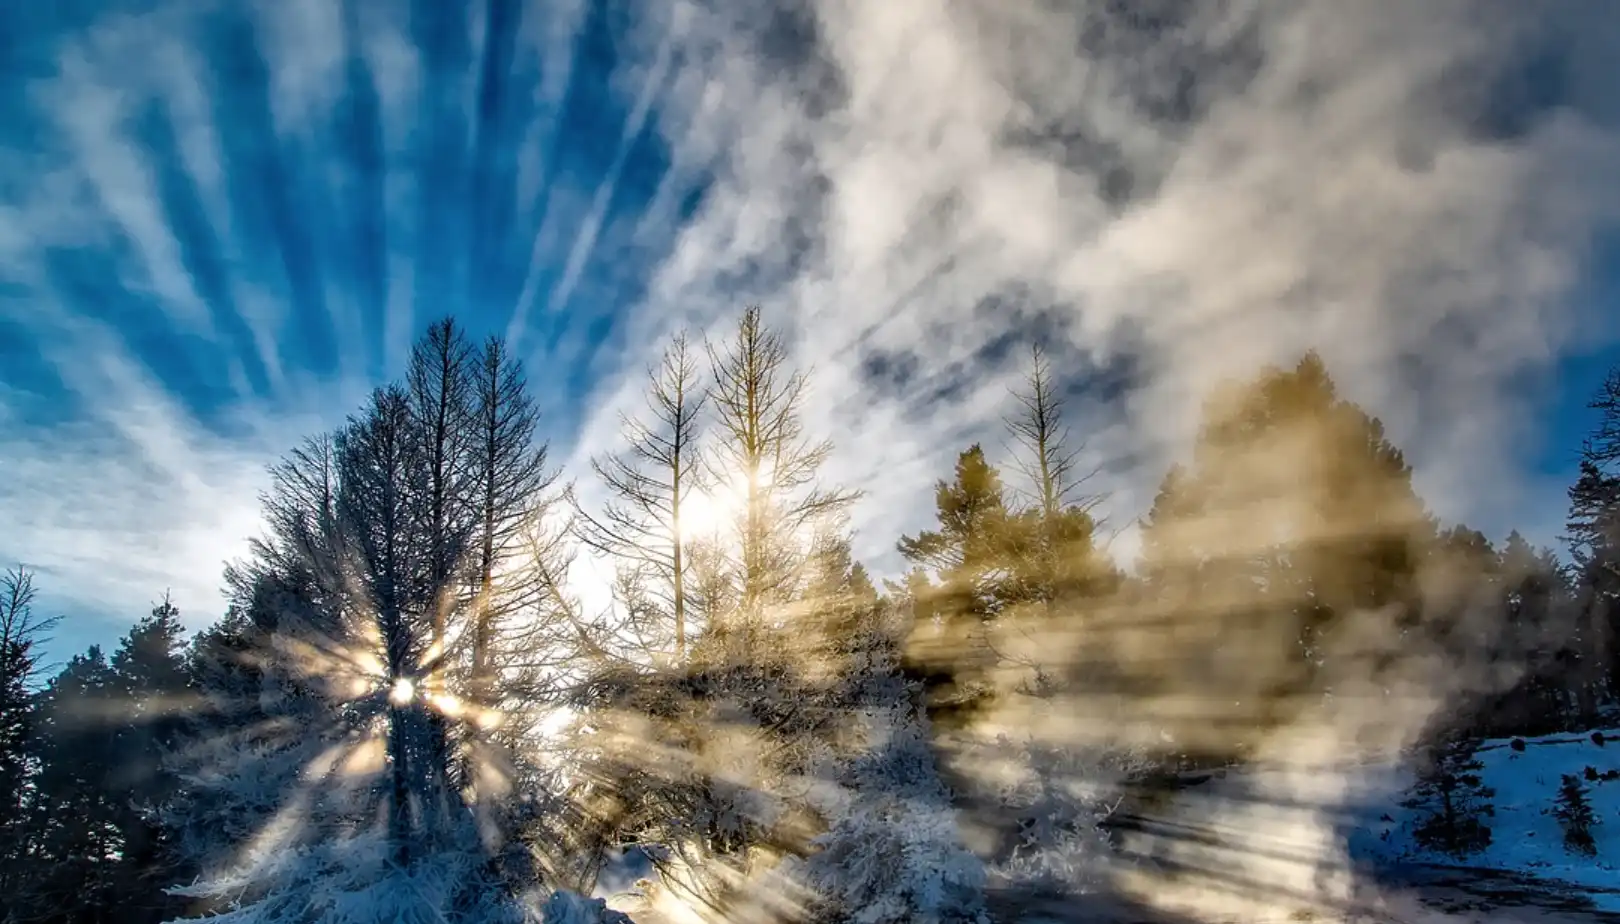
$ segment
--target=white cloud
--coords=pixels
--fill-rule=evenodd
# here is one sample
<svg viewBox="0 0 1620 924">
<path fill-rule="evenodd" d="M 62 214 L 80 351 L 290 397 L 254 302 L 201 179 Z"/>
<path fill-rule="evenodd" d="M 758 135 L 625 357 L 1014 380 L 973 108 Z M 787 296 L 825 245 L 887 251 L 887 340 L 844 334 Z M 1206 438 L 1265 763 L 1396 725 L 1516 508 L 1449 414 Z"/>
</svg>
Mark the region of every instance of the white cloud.
<svg viewBox="0 0 1620 924">
<path fill-rule="evenodd" d="M 65 655 L 85 641 L 106 642 L 170 589 L 189 626 L 201 626 L 223 614 L 222 563 L 243 551 L 258 526 L 257 492 L 265 485 L 264 466 L 279 450 L 272 435 L 249 426 L 247 439 L 226 439 L 198 427 L 124 351 L 116 336 L 93 322 L 62 323 L 46 342 L 47 356 L 88 409 L 85 417 L 51 427 L 7 428 L 0 434 L 0 458 L 6 459 L 0 489 L 0 517 L 7 525 L 0 554 L 41 573 L 41 606 L 73 617 L 56 634 Z"/>
<path fill-rule="evenodd" d="M 192 627 L 205 624 L 223 614 L 222 564 L 245 549 L 259 522 L 257 496 L 266 463 L 331 412 L 305 413 L 299 378 L 282 369 L 277 338 L 282 309 L 240 269 L 244 265 L 226 196 L 219 132 L 209 108 L 212 92 L 191 41 L 197 35 L 194 11 L 172 8 L 140 17 L 108 16 L 60 43 L 56 77 L 33 88 L 36 110 L 60 133 L 7 153 L 19 171 L 38 178 L 7 202 L 8 220 L 26 233 L 6 241 L 0 260 L 7 281 L 30 294 L 7 307 L 65 388 L 43 424 L 21 410 L 46 400 L 12 385 L 0 398 L 13 422 L 0 436 L 5 481 L 0 486 L 1 556 L 40 571 L 41 606 L 70 617 L 57 633 L 54 655 L 63 656 L 90 641 L 107 643 L 168 589 Z M 172 118 L 181 169 L 193 183 L 228 273 L 226 283 L 251 340 L 240 348 L 255 353 L 280 401 L 277 415 L 250 401 L 243 357 L 224 344 L 213 315 L 182 256 L 182 244 L 159 200 L 155 168 L 136 140 L 144 118 L 154 115 Z M 168 328 L 183 363 L 192 337 L 209 345 L 224 367 L 235 403 L 220 431 L 203 425 L 134 354 L 113 326 Z M 77 299 L 58 291 L 48 260 L 69 250 L 103 259 L 77 263 L 82 283 L 120 288 L 134 297 L 126 302 Z"/>
<path fill-rule="evenodd" d="M 995 446 L 1021 349 L 985 355 L 986 343 L 1042 312 L 1057 319 L 1057 357 L 1076 368 L 1130 361 L 1140 373 L 1126 393 L 1074 409 L 1095 460 L 1141 460 L 1112 483 L 1116 524 L 1140 512 L 1210 380 L 1318 346 L 1347 391 L 1374 407 L 1417 462 L 1426 493 L 1448 515 L 1519 511 L 1548 490 L 1525 479 L 1519 445 L 1533 423 L 1511 383 L 1561 354 L 1576 318 L 1564 297 L 1582 269 L 1586 238 L 1617 206 L 1602 173 L 1617 151 L 1611 128 L 1567 111 L 1510 140 L 1481 137 L 1462 124 L 1463 106 L 1537 33 L 1579 37 L 1569 89 L 1592 112 L 1614 114 L 1596 64 L 1616 42 L 1616 14 L 1557 4 L 1534 16 L 1498 0 L 1438 0 L 1429 4 L 1229 1 L 1132 5 L 1138 19 L 1182 12 L 1186 21 L 1145 32 L 1102 3 L 828 2 L 755 8 L 649 0 L 624 48 L 641 55 L 617 80 L 628 104 L 657 84 L 668 87 L 652 114 L 676 164 L 633 234 L 637 248 L 674 235 L 644 303 L 618 322 L 631 348 L 599 388 L 587 423 L 570 447 L 574 463 L 611 442 L 616 410 L 636 397 L 645 362 L 672 326 L 712 330 L 753 301 L 793 334 L 800 361 L 814 372 L 816 426 L 839 440 L 833 475 L 869 491 L 857 517 L 863 555 L 892 566 L 892 539 L 931 519 L 930 482 L 970 440 Z M 123 18 L 69 44 L 56 94 L 75 160 L 41 172 L 34 203 L 3 224 L 35 232 L 0 240 L 8 266 L 30 272 L 39 241 L 92 243 L 108 232 L 88 219 L 93 189 L 144 251 L 128 282 L 153 287 L 181 323 L 212 337 L 138 163 L 116 141 L 131 100 L 166 97 L 180 116 L 184 157 L 231 257 L 240 258 L 218 189 L 220 127 L 208 125 L 188 29 Z M 152 485 L 248 485 L 262 458 L 209 435 L 175 407 L 137 413 L 132 399 L 110 432 L 160 469 L 137 478 L 110 461 L 35 468 L 35 484 L 91 483 L 155 499 L 123 508 L 186 510 L 203 536 L 232 527 L 224 502 L 177 506 Z M 277 126 L 298 156 L 317 156 L 345 79 L 341 22 L 320 3 L 257 7 Z M 523 203 L 542 190 L 584 5 L 524 17 L 513 71 L 535 76 L 536 115 L 509 162 Z M 424 73 L 401 23 L 370 10 L 363 50 L 379 87 L 390 177 L 385 197 L 391 222 L 410 223 L 409 145 Z M 560 190 L 538 234 L 531 277 L 590 242 L 558 221 L 602 215 L 587 190 Z M 263 292 L 237 293 L 279 394 L 295 394 L 297 374 L 275 365 L 285 317 Z M 386 340 L 397 361 L 416 270 L 393 250 Z M 156 78 L 118 64 L 152 35 L 165 35 Z M 705 170 L 714 173 L 700 212 L 676 229 L 675 206 Z M 362 364 L 360 320 L 338 317 L 345 363 Z M 877 384 L 860 373 L 875 356 L 912 371 Z M 337 169 L 307 177 L 311 190 L 343 191 L 348 180 Z M 335 317 L 350 309 L 340 281 L 323 277 Z M 115 529 L 86 524 L 81 533 L 132 538 L 137 514 Z M 192 459 L 224 460 L 202 480 Z"/>
<path fill-rule="evenodd" d="M 1533 38 L 1590 30 L 1619 16 L 1585 5 L 1532 12 L 1489 0 L 1426 3 L 1248 2 L 1131 5 L 1141 23 L 1158 11 L 1185 20 L 1149 33 L 1126 22 L 1116 3 L 869 3 L 809 3 L 798 29 L 818 37 L 819 59 L 765 52 L 784 20 L 721 18 L 684 3 L 650 4 L 649 32 L 687 22 L 666 128 L 680 155 L 716 165 L 719 180 L 657 274 L 643 329 L 728 322 L 750 301 L 796 332 L 800 360 L 816 370 L 818 426 L 838 438 L 837 474 L 871 492 L 859 515 L 866 555 L 885 555 L 895 535 L 930 520 L 929 482 L 970 439 L 995 445 L 1017 367 L 973 354 L 1017 321 L 1008 316 L 1021 293 L 1056 310 L 1067 359 L 1105 364 L 1128 353 L 1143 373 L 1120 407 L 1075 408 L 1097 420 L 1087 450 L 1099 458 L 1143 461 L 1113 485 L 1116 523 L 1141 512 L 1165 463 L 1194 424 L 1200 395 L 1212 381 L 1320 348 L 1344 390 L 1379 413 L 1416 464 L 1426 496 L 1447 516 L 1520 514 L 1546 490 L 1527 487 L 1522 448 L 1530 420 L 1522 373 L 1548 367 L 1569 345 L 1576 314 L 1567 302 L 1594 230 L 1620 206 L 1605 173 L 1619 151 L 1613 128 L 1566 109 L 1514 137 L 1490 137 L 1468 125 L 1491 79 L 1507 73 Z M 858 377 L 861 359 L 875 350 L 910 353 L 918 374 L 879 389 Z M 1605 47 L 1588 40 L 1570 70 L 1576 76 Z M 1122 207 L 1113 191 L 1127 173 L 1137 189 Z M 929 398 L 952 380 L 971 387 Z M 640 352 L 624 368 L 640 376 Z"/>
</svg>

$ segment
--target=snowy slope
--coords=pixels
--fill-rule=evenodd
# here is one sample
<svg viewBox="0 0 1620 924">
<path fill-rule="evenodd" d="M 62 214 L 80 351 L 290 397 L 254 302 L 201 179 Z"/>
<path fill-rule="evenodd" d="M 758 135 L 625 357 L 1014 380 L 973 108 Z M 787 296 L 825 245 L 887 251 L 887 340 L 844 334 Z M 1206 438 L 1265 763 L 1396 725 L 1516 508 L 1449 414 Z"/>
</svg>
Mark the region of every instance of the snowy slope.
<svg viewBox="0 0 1620 924">
<path fill-rule="evenodd" d="M 1511 748 L 1509 738 L 1485 741 L 1475 755 L 1483 765 L 1483 784 L 1494 789 L 1495 817 L 1486 820 L 1492 831 L 1492 843 L 1486 850 L 1459 860 L 1423 850 L 1411 839 L 1417 813 L 1396 807 L 1395 799 L 1351 841 L 1352 852 L 1371 859 L 1448 864 L 1526 873 L 1599 889 L 1620 889 L 1620 780 L 1585 781 L 1585 770 L 1589 765 L 1600 774 L 1620 768 L 1620 729 L 1602 729 L 1605 745 L 1594 744 L 1591 734 L 1562 734 L 1526 739 L 1522 753 Z M 1562 774 L 1573 774 L 1584 779 L 1598 824 L 1593 831 L 1598 851 L 1594 858 L 1567 852 L 1558 821 L 1551 812 Z M 1620 911 L 1620 894 L 1601 892 L 1591 897 L 1608 910 Z"/>
<path fill-rule="evenodd" d="M 1584 775 L 1588 765 L 1599 775 L 1620 767 L 1620 729 L 1603 729 L 1607 746 L 1595 745 L 1588 735 L 1569 734 L 1527 739 L 1523 753 L 1512 750 L 1509 739 L 1484 741 L 1478 753 L 1485 785 L 1495 789 L 1491 847 L 1461 860 L 1420 849 L 1411 836 L 1422 814 L 1400 807 L 1415 779 L 1410 767 L 1387 760 L 1342 760 L 1260 763 L 1187 777 L 1173 804 L 1152 810 L 1122 839 L 1126 857 L 1151 858 L 1157 866 L 1183 871 L 1191 909 L 1210 904 L 1208 885 L 1280 913 L 1378 894 L 1407 895 L 1422 902 L 1443 892 L 1503 907 L 1592 902 L 1601 910 L 1620 912 L 1620 780 L 1585 782 L 1598 823 L 1593 830 L 1599 853 L 1593 858 L 1566 852 L 1558 822 L 1551 812 L 1562 774 Z M 1157 902 L 1170 899 L 1164 878 L 1149 876 L 1144 896 Z M 1258 920 L 1256 907 L 1232 912 L 1236 920 Z"/>
</svg>

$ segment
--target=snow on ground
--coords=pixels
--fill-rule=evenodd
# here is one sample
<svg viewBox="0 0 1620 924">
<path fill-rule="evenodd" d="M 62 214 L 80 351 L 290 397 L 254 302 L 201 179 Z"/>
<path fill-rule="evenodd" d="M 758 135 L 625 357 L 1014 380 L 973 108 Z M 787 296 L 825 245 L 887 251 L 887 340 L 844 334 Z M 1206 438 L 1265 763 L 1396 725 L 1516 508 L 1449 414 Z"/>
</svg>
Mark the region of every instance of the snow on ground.
<svg viewBox="0 0 1620 924">
<path fill-rule="evenodd" d="M 556 891 L 549 898 L 541 910 L 541 920 L 546 924 L 636 924 L 628 916 L 609 908 L 602 898 L 588 898 L 569 891 Z"/>
<path fill-rule="evenodd" d="M 1544 885 L 1542 898 L 1525 898 L 1530 905 L 1558 893 L 1592 902 L 1598 911 L 1620 912 L 1620 779 L 1602 780 L 1606 771 L 1620 772 L 1620 727 L 1601 729 L 1604 745 L 1595 743 L 1591 732 L 1526 738 L 1523 752 L 1511 748 L 1511 739 L 1487 739 L 1476 752 L 1484 784 L 1494 789 L 1491 846 L 1463 859 L 1422 850 L 1411 837 L 1419 812 L 1399 807 L 1414 779 L 1410 767 L 1377 763 L 1331 767 L 1257 766 L 1217 773 L 1188 790 L 1171 826 L 1130 837 L 1130 852 L 1174 861 L 1219 876 L 1263 883 L 1300 900 L 1279 904 L 1285 913 L 1340 889 L 1323 879 L 1324 873 L 1350 873 L 1330 856 L 1382 867 L 1396 878 L 1453 877 L 1447 888 L 1486 898 L 1486 906 L 1518 904 L 1507 895 L 1515 890 L 1531 895 L 1536 880 Z M 1563 773 L 1582 777 L 1598 822 L 1593 831 L 1598 851 L 1595 858 L 1572 854 L 1565 848 L 1559 823 L 1551 812 Z M 594 895 L 628 911 L 636 879 L 657 877 L 646 857 L 633 848 L 611 858 Z M 1473 890 L 1469 883 L 1489 879 L 1488 873 L 1500 874 L 1493 889 Z M 1399 867 L 1426 871 L 1403 876 Z M 1190 829 L 1201 833 L 1194 842 L 1185 837 Z M 1600 779 L 1586 780 L 1589 765 Z M 647 909 L 635 908 L 639 921 Z"/>
<path fill-rule="evenodd" d="M 610 850 L 601 870 L 591 897 L 609 900 L 621 895 L 635 891 L 639 880 L 656 880 L 658 875 L 651 859 L 643 849 L 637 846 L 631 846 L 626 848 Z"/>
<path fill-rule="evenodd" d="M 1494 789 L 1495 816 L 1486 820 L 1492 831 L 1492 844 L 1482 852 L 1459 859 L 1422 850 L 1412 839 L 1417 812 L 1398 808 L 1399 798 L 1389 800 L 1381 811 L 1364 814 L 1367 826 L 1350 838 L 1351 855 L 1378 861 L 1427 863 L 1523 873 L 1591 889 L 1590 898 L 1603 910 L 1620 912 L 1620 779 L 1601 780 L 1606 771 L 1620 772 L 1620 728 L 1601 729 L 1604 744 L 1595 743 L 1593 733 L 1566 733 L 1526 739 L 1523 752 L 1511 748 L 1511 739 L 1485 740 L 1476 753 L 1484 785 Z M 1573 774 L 1584 780 L 1597 823 L 1593 830 L 1598 852 L 1595 858 L 1574 854 L 1565 849 L 1561 828 L 1551 809 L 1563 774 Z M 1587 780 L 1586 767 L 1594 768 L 1600 780 Z M 1403 786 L 1410 783 L 1411 773 L 1405 770 Z"/>
<path fill-rule="evenodd" d="M 1602 781 L 1603 773 L 1620 769 L 1620 729 L 1603 729 L 1604 747 L 1594 743 L 1590 732 L 1526 739 L 1523 752 L 1513 750 L 1509 739 L 1485 740 L 1477 753 L 1484 784 L 1495 789 L 1492 846 L 1479 853 L 1458 859 L 1420 849 L 1411 838 L 1420 812 L 1400 807 L 1415 778 L 1410 767 L 1391 759 L 1364 762 L 1320 752 L 1211 773 L 1187 774 L 1171 804 L 1142 810 L 1140 821 L 1122 840 L 1127 860 L 1147 863 L 1145 876 L 1127 873 L 1124 883 L 1133 896 L 1160 908 L 1180 907 L 1237 920 L 1260 920 L 1260 911 L 1287 915 L 1363 902 L 1378 894 L 1472 894 L 1488 907 L 1595 906 L 1620 913 L 1620 779 Z M 1568 853 L 1553 808 L 1562 773 L 1581 776 L 1596 817 L 1597 857 Z M 1223 913 L 1213 910 L 1217 902 L 1233 906 Z M 1600 779 L 1585 780 L 1588 765 Z"/>
</svg>

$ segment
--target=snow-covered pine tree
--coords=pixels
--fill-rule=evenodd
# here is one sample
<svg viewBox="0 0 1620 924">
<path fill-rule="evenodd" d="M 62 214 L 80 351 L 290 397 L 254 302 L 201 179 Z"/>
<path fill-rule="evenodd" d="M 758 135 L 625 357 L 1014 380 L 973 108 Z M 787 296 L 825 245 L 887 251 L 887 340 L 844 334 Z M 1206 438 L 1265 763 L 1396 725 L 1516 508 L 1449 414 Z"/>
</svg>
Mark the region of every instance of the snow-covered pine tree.
<svg viewBox="0 0 1620 924">
<path fill-rule="evenodd" d="M 1554 815 L 1560 823 L 1566 848 L 1575 853 L 1591 856 L 1596 854 L 1596 843 L 1591 829 L 1599 823 L 1588 798 L 1588 787 L 1577 775 L 1563 774 L 1553 810 Z"/>
<path fill-rule="evenodd" d="M 1494 790 L 1484 785 L 1480 775 L 1483 765 L 1474 754 L 1478 743 L 1469 739 L 1453 738 L 1431 748 L 1426 765 L 1419 770 L 1412 796 L 1402 802 L 1402 806 L 1420 812 L 1420 819 L 1413 829 L 1414 837 L 1421 846 L 1457 857 L 1479 852 L 1490 844 L 1492 833 L 1483 819 L 1494 816 Z"/>
</svg>

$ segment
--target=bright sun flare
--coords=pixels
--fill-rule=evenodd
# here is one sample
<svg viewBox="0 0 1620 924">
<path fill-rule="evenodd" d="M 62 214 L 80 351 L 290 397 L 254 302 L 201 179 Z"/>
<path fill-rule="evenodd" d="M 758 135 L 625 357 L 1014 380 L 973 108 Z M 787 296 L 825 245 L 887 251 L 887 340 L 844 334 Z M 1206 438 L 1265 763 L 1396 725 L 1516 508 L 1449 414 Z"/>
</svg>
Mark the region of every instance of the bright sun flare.
<svg viewBox="0 0 1620 924">
<path fill-rule="evenodd" d="M 395 681 L 390 692 L 390 700 L 396 705 L 403 705 L 409 703 L 415 695 L 414 683 L 408 678 L 402 677 Z"/>
</svg>

